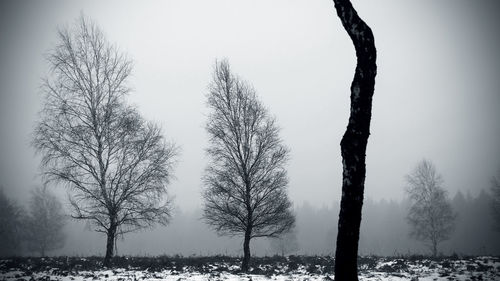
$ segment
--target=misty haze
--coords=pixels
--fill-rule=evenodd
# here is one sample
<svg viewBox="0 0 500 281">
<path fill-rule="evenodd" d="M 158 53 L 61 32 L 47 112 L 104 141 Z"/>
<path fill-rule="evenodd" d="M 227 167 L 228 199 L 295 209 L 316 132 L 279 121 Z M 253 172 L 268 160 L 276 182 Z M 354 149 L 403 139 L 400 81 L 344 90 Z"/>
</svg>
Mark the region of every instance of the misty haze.
<svg viewBox="0 0 500 281">
<path fill-rule="evenodd" d="M 386 0 L 210 1 L 59 1 L 44 2 L 3 1 L 0 6 L 0 280 L 84 280 L 89 279 L 236 280 L 500 280 L 500 55 L 500 6 L 493 0 L 400 1 Z"/>
</svg>

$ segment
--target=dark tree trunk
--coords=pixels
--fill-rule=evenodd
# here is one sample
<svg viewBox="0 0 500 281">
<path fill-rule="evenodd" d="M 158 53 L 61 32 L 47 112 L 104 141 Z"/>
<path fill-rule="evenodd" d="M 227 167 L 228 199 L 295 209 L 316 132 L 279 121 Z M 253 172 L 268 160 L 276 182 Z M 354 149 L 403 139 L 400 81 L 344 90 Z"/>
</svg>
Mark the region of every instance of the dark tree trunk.
<svg viewBox="0 0 500 281">
<path fill-rule="evenodd" d="M 343 160 L 343 176 L 341 206 L 339 216 L 338 231 L 335 261 L 335 280 L 358 280 L 357 271 L 357 258 L 359 233 L 364 192 L 364 185 L 366 168 L 365 163 L 366 146 L 370 132 L 369 130 L 371 117 L 372 99 L 374 90 L 376 71 L 376 52 L 373 34 L 371 30 L 359 17 L 349 0 L 334 0 L 336 11 L 345 29 L 353 42 L 356 51 L 357 63 L 354 78 L 351 85 L 351 111 L 347 128 L 341 142 L 341 152 Z"/>
<path fill-rule="evenodd" d="M 248 272 L 249 268 L 250 256 L 251 258 L 250 250 L 251 230 L 250 228 L 247 228 L 244 239 L 243 248 L 244 254 L 242 262 L 241 270 L 244 272 Z"/>
<path fill-rule="evenodd" d="M 115 241 L 117 226 L 113 225 L 108 229 L 107 236 L 106 253 L 103 264 L 106 267 L 110 267 L 112 258 L 113 258 Z"/>
</svg>

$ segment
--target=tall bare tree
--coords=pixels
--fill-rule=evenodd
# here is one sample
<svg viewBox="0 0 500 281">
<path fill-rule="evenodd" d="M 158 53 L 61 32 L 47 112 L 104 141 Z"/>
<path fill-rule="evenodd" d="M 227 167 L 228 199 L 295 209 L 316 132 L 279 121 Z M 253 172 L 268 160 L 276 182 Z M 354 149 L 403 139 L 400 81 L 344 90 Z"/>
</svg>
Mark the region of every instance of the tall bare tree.
<svg viewBox="0 0 500 281">
<path fill-rule="evenodd" d="M 263 237 L 274 237 L 289 230 L 294 225 L 295 219 L 291 211 L 291 203 L 288 198 L 287 189 L 288 180 L 285 168 L 289 151 L 283 144 L 279 136 L 279 128 L 264 106 L 257 98 L 255 91 L 250 85 L 231 73 L 229 65 L 226 61 L 216 63 L 208 97 L 208 105 L 211 110 L 206 127 L 210 140 L 210 145 L 207 151 L 210 161 L 203 179 L 205 187 L 203 192 L 204 204 L 203 219 L 221 235 L 240 235 L 244 236 L 242 270 L 248 272 L 250 256 L 250 242 L 252 238 Z"/>
<path fill-rule="evenodd" d="M 36 150 L 42 154 L 42 170 L 47 179 L 64 183 L 71 191 L 70 201 L 73 208 L 73 218 L 90 221 L 95 230 L 107 234 L 106 252 L 104 266 L 109 266 L 113 255 L 114 242 L 117 235 L 152 226 L 157 223 L 164 224 L 168 222 L 171 213 L 169 202 L 165 197 L 172 171 L 177 149 L 173 144 L 165 141 L 159 126 L 142 118 L 136 109 L 125 104 L 125 97 L 130 91 L 127 80 L 131 72 L 131 62 L 106 40 L 99 28 L 82 15 L 73 29 L 63 29 L 58 31 L 59 43 L 47 57 L 52 71 L 51 79 L 46 79 L 42 88 L 45 95 L 45 102 L 41 114 L 41 120 L 36 124 L 33 143 Z"/>
<path fill-rule="evenodd" d="M 407 218 L 411 228 L 410 236 L 420 241 L 429 242 L 429 246 L 432 251 L 433 256 L 436 256 L 438 252 L 438 244 L 443 241 L 449 239 L 455 225 L 455 215 L 452 209 L 450 201 L 447 197 L 446 189 L 445 191 L 442 186 L 443 182 L 442 176 L 438 174 L 434 165 L 426 160 L 422 160 L 410 174 L 406 176 L 407 186 L 406 191 L 412 203 Z"/>
<path fill-rule="evenodd" d="M 63 230 L 66 219 L 65 214 L 64 216 L 62 205 L 54 195 L 48 191 L 46 187 L 39 188 L 35 188 L 32 193 L 28 212 L 24 222 L 23 234 L 28 250 L 39 253 L 41 257 L 45 256 L 47 251 L 58 249 L 64 247 L 65 237 Z"/>
<path fill-rule="evenodd" d="M 376 51 L 373 34 L 370 28 L 359 16 L 349 0 L 334 0 L 335 8 L 344 28 L 353 42 L 356 51 L 357 63 L 353 80 L 351 86 L 351 99 L 350 115 L 346 131 L 341 141 L 341 152 L 343 160 L 343 176 L 341 206 L 339 216 L 335 260 L 335 280 L 358 280 L 357 271 L 357 260 L 360 224 L 364 193 L 364 184 L 366 173 L 365 159 L 366 155 L 366 148 L 370 131 L 370 127 L 372 104 L 372 98 L 374 93 L 375 79 L 377 69 L 376 62 Z"/>
</svg>

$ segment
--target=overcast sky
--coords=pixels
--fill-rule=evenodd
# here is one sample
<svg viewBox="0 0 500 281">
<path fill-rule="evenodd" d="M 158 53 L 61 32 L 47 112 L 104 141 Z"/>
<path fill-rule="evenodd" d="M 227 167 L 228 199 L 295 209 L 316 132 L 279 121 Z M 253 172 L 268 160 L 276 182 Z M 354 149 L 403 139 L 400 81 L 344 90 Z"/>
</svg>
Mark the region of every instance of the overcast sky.
<svg viewBox="0 0 500 281">
<path fill-rule="evenodd" d="M 342 169 L 339 143 L 347 124 L 349 105 L 349 88 L 355 65 L 354 49 L 335 13 L 332 1 L 322 0 L 178 1 L 2 1 L 0 9 L 0 183 L 11 197 L 20 200 L 27 198 L 30 189 L 41 182 L 37 175 L 39 162 L 29 144 L 32 130 L 41 104 L 40 79 L 48 74 L 44 55 L 57 43 L 56 28 L 73 24 L 81 11 L 97 23 L 110 41 L 135 62 L 130 84 L 135 88 L 128 98 L 145 117 L 161 124 L 168 139 L 178 143 L 182 151 L 170 191 L 181 210 L 196 207 L 200 204 L 201 176 L 207 161 L 204 151 L 208 143 L 204 127 L 207 112 L 205 96 L 215 58 L 227 58 L 235 72 L 253 85 L 264 103 L 278 120 L 284 142 L 291 150 L 291 160 L 288 165 L 290 198 L 297 204 L 307 201 L 315 205 L 331 205 L 339 201 Z M 460 0 L 434 1 L 358 0 L 353 2 L 359 13 L 373 29 L 378 51 L 378 72 L 374 97 L 371 133 L 367 153 L 367 174 L 365 195 L 374 199 L 401 199 L 404 195 L 404 176 L 423 158 L 433 161 L 445 181 L 445 187 L 452 194 L 459 190 L 475 194 L 481 189 L 489 189 L 491 177 L 500 171 L 500 31 L 500 9 L 495 0 L 470 1 Z"/>
</svg>

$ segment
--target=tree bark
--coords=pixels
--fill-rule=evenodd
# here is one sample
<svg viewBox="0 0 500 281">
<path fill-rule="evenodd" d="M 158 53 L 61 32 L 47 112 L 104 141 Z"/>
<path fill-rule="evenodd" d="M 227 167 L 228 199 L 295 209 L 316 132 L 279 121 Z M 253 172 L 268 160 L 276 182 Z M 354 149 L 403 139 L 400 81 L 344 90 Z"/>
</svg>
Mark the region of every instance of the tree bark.
<svg viewBox="0 0 500 281">
<path fill-rule="evenodd" d="M 113 258 L 115 241 L 116 233 L 117 226 L 113 225 L 112 224 L 108 230 L 107 235 L 106 253 L 103 264 L 106 267 L 110 267 L 112 258 Z"/>
<path fill-rule="evenodd" d="M 371 30 L 358 15 L 349 0 L 334 0 L 336 11 L 356 50 L 357 62 L 354 78 L 351 85 L 351 105 L 349 121 L 344 135 L 341 142 L 341 152 L 343 160 L 343 176 L 341 206 L 339 216 L 338 231 L 335 262 L 335 280 L 358 280 L 357 271 L 357 257 L 362 205 L 363 203 L 365 174 L 366 174 L 365 160 L 367 143 L 370 132 L 369 130 L 371 118 L 372 98 L 374 90 L 376 71 L 376 52 L 373 34 Z"/>
<path fill-rule="evenodd" d="M 251 255 L 250 252 L 250 247 L 251 233 L 251 229 L 249 228 L 248 227 L 245 233 L 243 248 L 244 254 L 244 255 L 241 268 L 243 272 L 248 272 L 249 268 L 249 263 Z"/>
</svg>

